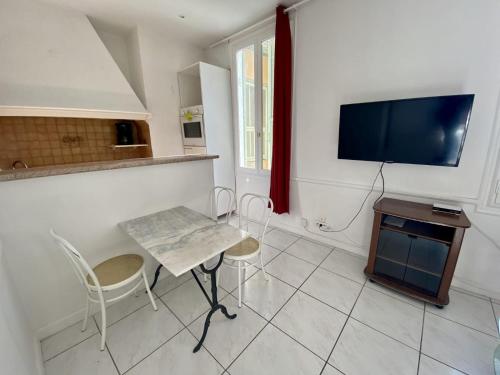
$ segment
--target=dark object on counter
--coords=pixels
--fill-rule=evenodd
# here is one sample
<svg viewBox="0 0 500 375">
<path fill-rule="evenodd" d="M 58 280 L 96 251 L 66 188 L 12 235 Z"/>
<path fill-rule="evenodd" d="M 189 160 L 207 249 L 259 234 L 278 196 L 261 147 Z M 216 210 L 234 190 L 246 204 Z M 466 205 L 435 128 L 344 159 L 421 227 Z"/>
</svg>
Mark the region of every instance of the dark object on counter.
<svg viewBox="0 0 500 375">
<path fill-rule="evenodd" d="M 132 122 L 126 121 L 120 121 L 115 124 L 117 133 L 117 145 L 130 145 L 134 144 L 134 125 Z"/>
</svg>

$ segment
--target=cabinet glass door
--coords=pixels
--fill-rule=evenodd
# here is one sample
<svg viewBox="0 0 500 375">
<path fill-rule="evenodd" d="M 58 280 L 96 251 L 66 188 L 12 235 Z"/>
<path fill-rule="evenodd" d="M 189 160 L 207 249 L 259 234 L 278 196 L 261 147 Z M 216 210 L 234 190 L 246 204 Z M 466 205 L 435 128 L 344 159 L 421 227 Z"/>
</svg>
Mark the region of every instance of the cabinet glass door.
<svg viewBox="0 0 500 375">
<path fill-rule="evenodd" d="M 409 250 L 411 245 L 411 238 L 407 235 L 389 230 L 381 229 L 380 231 L 377 249 L 377 253 L 374 270 L 376 274 L 388 276 L 400 280 L 404 279 Z"/>
<path fill-rule="evenodd" d="M 404 278 L 405 283 L 409 284 L 413 287 L 417 288 L 424 292 L 433 296 L 436 296 L 439 290 L 441 278 L 429 273 L 424 272 L 414 269 L 410 267 L 407 267 L 406 272 Z"/>
<path fill-rule="evenodd" d="M 412 238 L 405 234 L 400 233 L 389 230 L 381 229 L 380 231 L 378 244 L 377 251 L 377 256 L 389 260 L 406 264 L 411 243 Z"/>
<path fill-rule="evenodd" d="M 441 276 L 443 270 L 448 256 L 449 249 L 449 245 L 439 242 L 421 238 L 417 238 L 412 241 L 408 261 L 408 266 L 418 269 L 425 272 L 431 273 L 437 276 Z"/>
</svg>

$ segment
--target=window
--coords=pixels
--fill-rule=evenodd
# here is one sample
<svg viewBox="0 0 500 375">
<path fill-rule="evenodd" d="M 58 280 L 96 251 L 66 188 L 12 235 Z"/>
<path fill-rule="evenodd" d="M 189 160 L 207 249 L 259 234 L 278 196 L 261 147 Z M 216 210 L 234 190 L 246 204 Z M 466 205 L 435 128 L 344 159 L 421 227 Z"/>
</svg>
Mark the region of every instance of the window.
<svg viewBox="0 0 500 375">
<path fill-rule="evenodd" d="M 239 162 L 239 167 L 256 170 L 270 170 L 272 158 L 273 95 L 274 87 L 274 52 L 275 44 L 273 35 L 268 32 L 240 43 L 233 49 L 234 53 L 233 70 L 235 77 L 235 102 L 237 111 Z"/>
</svg>

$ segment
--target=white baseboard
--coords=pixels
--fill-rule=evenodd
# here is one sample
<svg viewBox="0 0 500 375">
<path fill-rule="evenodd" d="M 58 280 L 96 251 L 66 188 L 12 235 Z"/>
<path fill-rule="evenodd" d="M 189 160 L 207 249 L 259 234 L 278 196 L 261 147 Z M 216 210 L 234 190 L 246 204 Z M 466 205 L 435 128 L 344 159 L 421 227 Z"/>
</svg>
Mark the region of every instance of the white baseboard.
<svg viewBox="0 0 500 375">
<path fill-rule="evenodd" d="M 36 364 L 37 370 L 37 374 L 40 375 L 45 375 L 45 370 L 41 348 L 40 340 L 36 337 L 34 337 L 33 340 L 34 349 Z"/>
<path fill-rule="evenodd" d="M 68 327 L 73 325 L 82 320 L 84 315 L 85 309 L 81 309 L 70 314 L 56 321 L 52 322 L 41 328 L 36 332 L 36 336 L 40 341 Z"/>
<path fill-rule="evenodd" d="M 50 323 L 41 328 L 36 331 L 36 338 L 40 341 L 52 335 L 61 331 L 66 328 L 71 326 L 79 322 L 83 319 L 86 309 L 82 308 L 56 321 Z M 166 272 L 161 272 L 158 281 L 160 281 L 164 278 L 171 275 Z M 100 311 L 99 306 L 94 305 L 92 312 L 94 314 Z M 153 280 L 154 276 L 148 276 L 148 280 Z M 111 304 L 106 305 L 110 306 Z"/>
<path fill-rule="evenodd" d="M 324 236 L 315 234 L 307 231 L 303 228 L 296 226 L 286 224 L 275 219 L 272 224 L 273 227 L 279 228 L 315 241 L 331 245 L 355 254 L 356 255 L 360 255 L 366 258 L 369 251 L 369 249 L 353 245 L 334 239 L 325 238 Z M 476 286 L 459 276 L 454 275 L 451 285 L 453 287 L 457 290 L 461 290 L 478 296 L 500 300 L 500 294 L 498 291 L 490 289 L 486 289 Z"/>
</svg>

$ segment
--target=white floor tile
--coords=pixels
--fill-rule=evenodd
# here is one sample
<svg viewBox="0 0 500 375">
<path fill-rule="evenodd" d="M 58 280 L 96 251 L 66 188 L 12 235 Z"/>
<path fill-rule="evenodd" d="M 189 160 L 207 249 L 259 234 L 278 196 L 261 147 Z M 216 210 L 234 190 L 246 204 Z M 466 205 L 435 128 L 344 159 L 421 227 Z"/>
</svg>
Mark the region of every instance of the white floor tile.
<svg viewBox="0 0 500 375">
<path fill-rule="evenodd" d="M 259 230 L 258 227 L 262 225 L 258 223 L 259 222 L 253 220 L 249 220 L 248 223 L 248 228 L 250 233 L 253 231 L 257 234 Z M 239 219 L 238 215 L 232 215 L 229 221 L 229 224 L 233 226 L 238 228 L 239 226 Z M 242 218 L 242 219 L 241 223 L 243 231 L 247 229 L 245 227 L 247 222 L 245 218 Z M 267 227 L 267 232 L 275 228 L 269 225 Z"/>
<path fill-rule="evenodd" d="M 452 368 L 422 354 L 420 358 L 419 370 L 418 375 L 463 375 L 464 373 Z"/>
<path fill-rule="evenodd" d="M 108 327 L 128 315 L 142 307 L 148 305 L 153 309 L 148 295 L 144 289 L 138 292 L 137 298 L 134 294 L 112 305 L 107 306 L 106 313 L 106 318 Z M 101 328 L 101 313 L 99 312 L 94 314 L 98 327 Z M 153 293 L 153 297 L 157 300 L 157 298 Z M 157 305 L 160 301 L 156 301 Z"/>
<path fill-rule="evenodd" d="M 235 227 L 238 227 L 239 221 L 239 220 L 238 216 L 233 214 L 233 215 L 230 216 L 229 220 L 229 224 Z"/>
<path fill-rule="evenodd" d="M 238 270 L 225 265 L 222 265 L 218 272 L 220 272 L 219 279 L 219 286 L 225 289 L 226 291 L 230 292 L 238 287 Z M 255 267 L 249 267 L 244 274 L 243 269 L 241 272 L 241 278 L 247 280 L 253 275 L 257 272 L 261 272 Z"/>
<path fill-rule="evenodd" d="M 272 321 L 272 323 L 308 348 L 326 361 L 333 347 L 335 342 L 341 331 L 348 316 L 340 312 L 299 291 L 298 291 L 284 307 L 280 311 Z"/>
<path fill-rule="evenodd" d="M 196 353 L 191 352 L 197 343 L 196 339 L 185 329 L 178 334 L 148 357 L 143 361 L 129 371 L 126 375 L 163 375 L 167 374 L 172 375 L 217 375 L 222 374 L 224 370 L 203 347 Z"/>
<path fill-rule="evenodd" d="M 267 272 L 285 282 L 297 288 L 301 285 L 314 270 L 316 266 L 310 263 L 295 257 L 286 253 L 282 253 L 274 259 L 265 267 Z"/>
<path fill-rule="evenodd" d="M 189 324 L 201 315 L 207 312 L 211 308 L 203 293 L 196 282 L 193 278 L 179 287 L 166 294 L 161 298 L 175 314 L 185 325 Z M 219 287 L 218 290 L 218 297 L 220 301 L 227 293 L 225 290 Z M 210 282 L 204 283 L 200 277 L 200 280 L 204 286 L 209 296 L 211 297 L 210 286 Z"/>
<path fill-rule="evenodd" d="M 349 319 L 333 352 L 329 360 L 330 363 L 344 373 L 351 375 L 414 375 L 417 371 L 419 351 L 414 350 L 403 344 L 367 326 L 352 319 Z"/>
<path fill-rule="evenodd" d="M 424 302 L 408 296 L 400 292 L 391 289 L 375 282 L 368 280 L 365 285 L 366 287 L 371 289 L 376 290 L 382 293 L 393 297 L 399 300 L 410 304 L 420 309 L 424 310 Z"/>
<path fill-rule="evenodd" d="M 278 229 L 274 229 L 267 233 L 264 238 L 264 243 L 276 248 L 280 250 L 284 250 L 296 241 L 299 237 L 291 233 Z"/>
<path fill-rule="evenodd" d="M 247 228 L 246 225 L 246 221 L 244 224 L 242 228 L 243 230 L 247 230 L 248 227 L 248 232 L 252 235 L 251 236 L 257 239 L 264 229 L 263 225 L 259 224 L 255 222 L 250 221 L 248 222 L 248 226 Z"/>
<path fill-rule="evenodd" d="M 193 278 L 191 271 L 185 273 L 178 277 L 172 275 L 168 277 L 162 279 L 158 281 L 157 285 L 154 287 L 153 291 L 156 295 L 160 297 L 179 286 L 185 282 Z M 164 270 L 160 271 L 163 272 Z"/>
<path fill-rule="evenodd" d="M 281 251 L 268 245 L 264 244 L 263 245 L 262 251 L 263 256 L 263 260 L 265 265 L 267 264 L 277 256 L 281 253 Z M 259 258 L 257 263 L 260 267 L 260 260 Z"/>
<path fill-rule="evenodd" d="M 364 288 L 360 295 L 352 312 L 351 316 L 356 319 L 377 330 L 417 350 L 420 350 L 420 345 L 424 311 L 423 310 L 369 288 Z"/>
<path fill-rule="evenodd" d="M 299 289 L 310 295 L 347 314 L 350 312 L 362 288 L 362 285 L 344 277 L 335 274 L 329 271 L 320 268 L 319 267 Z"/>
<path fill-rule="evenodd" d="M 339 249 L 334 249 L 333 251 L 325 260 L 321 265 L 321 267 L 351 279 L 360 283 L 364 283 L 366 278 L 364 274 L 364 269 L 367 263 L 367 259 L 359 256 L 354 255 Z"/>
<path fill-rule="evenodd" d="M 343 375 L 342 373 L 330 365 L 328 364 L 327 363 L 321 375 Z"/>
<path fill-rule="evenodd" d="M 331 253 L 332 249 L 331 247 L 303 239 L 301 238 L 286 249 L 286 252 L 299 258 L 314 264 L 318 265 Z"/>
<path fill-rule="evenodd" d="M 94 336 L 65 352 L 53 358 L 45 363 L 45 375 L 119 375 L 107 350 L 100 351 L 100 335 L 94 335 Z"/>
<path fill-rule="evenodd" d="M 265 280 L 264 275 L 260 272 L 249 279 L 244 285 L 242 290 L 243 294 L 243 302 L 267 319 L 271 319 L 275 314 L 286 302 L 296 290 L 292 287 L 270 275 L 267 276 L 269 280 Z M 232 292 L 233 296 L 237 298 L 237 290 Z"/>
<path fill-rule="evenodd" d="M 233 375 L 272 375 L 283 374 L 306 375 L 319 374 L 324 364 L 322 360 L 273 326 L 269 324 L 257 337 L 234 363 L 228 370 Z"/>
<path fill-rule="evenodd" d="M 219 285 L 225 289 L 225 290 L 230 292 L 237 288 L 238 284 L 237 273 L 238 273 L 236 268 L 231 268 L 226 265 L 222 265 L 220 269 L 221 274 L 219 280 Z M 263 259 L 264 265 L 268 264 L 274 258 L 282 252 L 268 245 L 263 244 Z M 247 279 L 257 272 L 260 272 L 260 255 L 252 259 L 250 259 L 247 261 L 257 266 L 255 267 L 249 267 L 246 271 L 245 279 Z M 242 272 L 242 279 L 243 277 L 243 270 Z"/>
<path fill-rule="evenodd" d="M 162 303 L 158 303 L 158 311 L 154 311 L 151 306 L 146 306 L 125 318 L 108 328 L 107 344 L 111 354 L 120 372 L 124 372 L 147 356 L 182 329 L 182 325 L 166 307 Z"/>
<path fill-rule="evenodd" d="M 450 301 L 448 305 L 441 309 L 429 304 L 427 311 L 450 320 L 454 321 L 488 334 L 498 337 L 498 332 L 492 307 L 491 306 L 491 302 L 471 295 L 459 292 L 454 290 L 450 290 L 449 295 Z"/>
<path fill-rule="evenodd" d="M 99 332 L 93 320 L 90 316 L 89 318 L 87 328 L 85 332 L 81 332 L 82 322 L 79 322 L 47 338 L 41 341 L 41 347 L 43 359 L 45 361 L 81 342 Z"/>
<path fill-rule="evenodd" d="M 260 331 L 264 327 L 267 322 L 249 308 L 244 305 L 239 309 L 237 299 L 229 295 L 220 302 L 226 306 L 230 314 L 236 313 L 237 317 L 232 320 L 227 319 L 220 311 L 216 312 L 212 317 L 208 333 L 204 343 L 205 348 L 226 368 L 243 350 Z M 190 325 L 188 328 L 197 338 L 201 337 L 205 321 L 205 316 L 202 316 Z"/>
<path fill-rule="evenodd" d="M 422 343 L 422 353 L 438 360 L 452 367 L 471 375 L 476 375 L 493 374 L 493 367 L 492 354 L 500 341 L 491 336 L 442 318 L 430 313 L 426 313 Z"/>
</svg>

